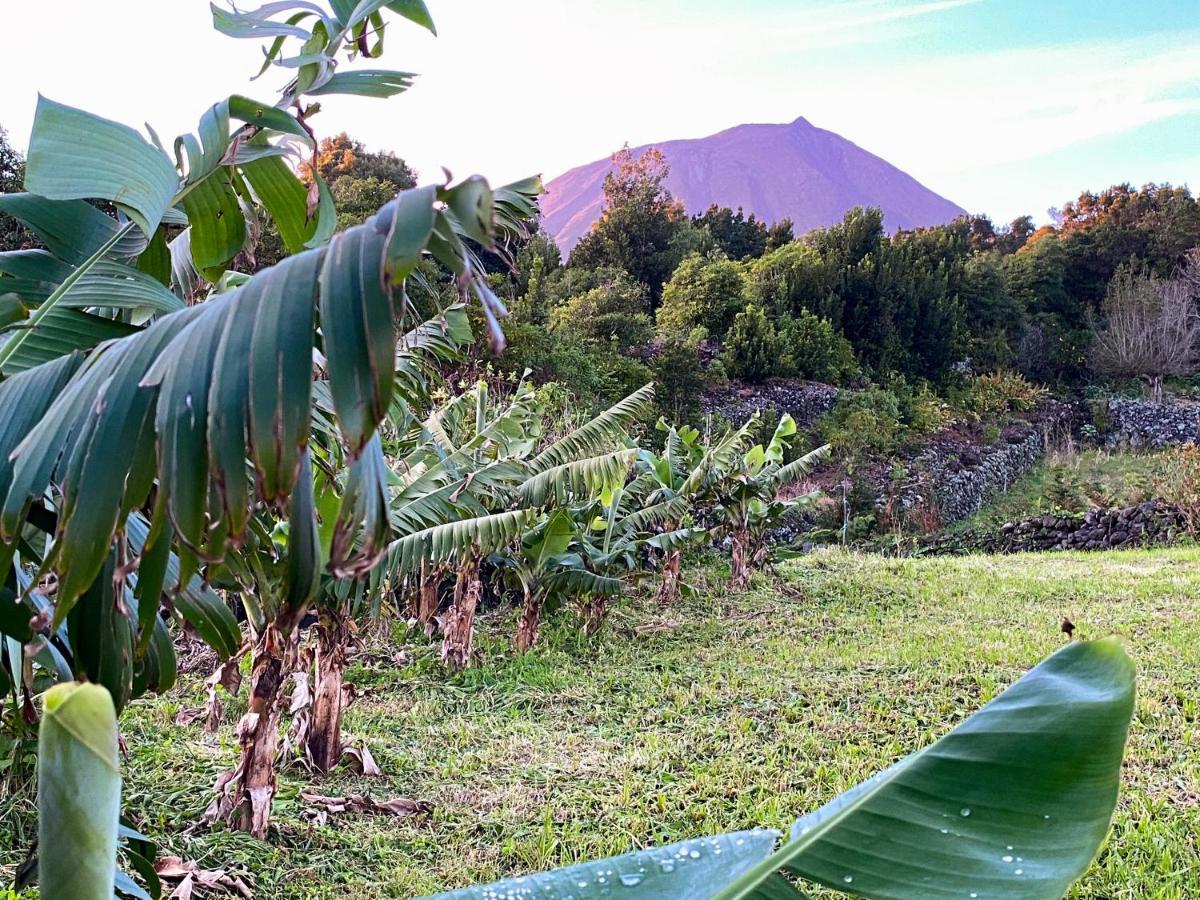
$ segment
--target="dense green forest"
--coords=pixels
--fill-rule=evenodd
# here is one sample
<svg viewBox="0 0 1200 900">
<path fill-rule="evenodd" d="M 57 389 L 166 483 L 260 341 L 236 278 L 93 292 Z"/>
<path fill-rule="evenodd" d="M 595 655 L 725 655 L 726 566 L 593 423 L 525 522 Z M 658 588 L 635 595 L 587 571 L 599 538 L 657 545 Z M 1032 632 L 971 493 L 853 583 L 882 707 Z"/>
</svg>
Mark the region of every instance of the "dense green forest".
<svg viewBox="0 0 1200 900">
<path fill-rule="evenodd" d="M 852 208 L 840 223 L 796 236 L 789 220 L 768 224 L 738 210 L 714 207 L 690 217 L 663 185 L 670 170 L 655 150 L 637 159 L 622 150 L 605 182 L 606 209 L 592 230 L 565 258 L 550 236 L 539 230 L 501 256 L 478 248 L 491 274 L 492 286 L 509 307 L 506 351 L 493 356 L 481 340 L 470 365 L 516 376 L 529 368 L 538 382 L 556 381 L 577 397 L 593 399 L 598 408 L 655 379 L 662 411 L 682 420 L 694 416 L 700 389 L 732 379 L 752 383 L 775 377 L 810 379 L 838 385 L 906 381 L 943 391 L 968 374 L 1012 369 L 1035 381 L 1076 383 L 1099 374 L 1090 353 L 1114 276 L 1167 280 L 1177 271 L 1189 249 L 1200 246 L 1200 205 L 1185 186 L 1119 184 L 1051 209 L 1053 224 L 1038 227 L 1029 215 L 998 226 L 985 215 L 962 217 L 944 225 L 888 234 L 879 208 Z M 301 167 L 307 181 L 314 165 L 335 197 L 340 229 L 361 222 L 395 194 L 416 184 L 416 173 L 393 153 L 371 151 L 342 133 L 323 140 L 316 160 Z M 432 262 L 423 262 L 412 297 L 430 315 L 454 294 L 452 280 Z M 267 219 L 246 267 L 256 272 L 286 255 L 276 228 Z M 22 159 L 0 131 L 0 186 L 9 191 L 20 185 Z M 30 246 L 30 238 L 7 216 L 0 232 L 0 250 Z"/>
<path fill-rule="evenodd" d="M 505 284 L 513 300 L 512 349 L 495 364 L 515 371 L 528 366 L 543 379 L 560 381 L 582 396 L 618 394 L 652 376 L 675 403 L 687 405 L 700 383 L 733 378 L 753 382 L 777 375 L 840 383 L 899 376 L 944 387 L 961 374 L 1012 368 L 1039 382 L 1090 378 L 1089 347 L 1111 279 L 1123 267 L 1163 279 L 1172 275 L 1189 249 L 1200 244 L 1200 206 L 1185 187 L 1118 185 L 1064 204 L 1052 224 L 1037 229 L 1029 216 L 998 227 L 985 216 L 964 217 L 937 227 L 887 234 L 880 210 L 855 208 L 836 225 L 793 238 L 789 221 L 768 225 L 738 211 L 714 208 L 689 218 L 662 186 L 667 171 L 661 158 L 650 154 L 638 161 L 618 157 L 619 168 L 607 181 L 605 215 L 565 261 L 549 238 L 538 234 L 521 250 L 519 274 Z"/>
</svg>

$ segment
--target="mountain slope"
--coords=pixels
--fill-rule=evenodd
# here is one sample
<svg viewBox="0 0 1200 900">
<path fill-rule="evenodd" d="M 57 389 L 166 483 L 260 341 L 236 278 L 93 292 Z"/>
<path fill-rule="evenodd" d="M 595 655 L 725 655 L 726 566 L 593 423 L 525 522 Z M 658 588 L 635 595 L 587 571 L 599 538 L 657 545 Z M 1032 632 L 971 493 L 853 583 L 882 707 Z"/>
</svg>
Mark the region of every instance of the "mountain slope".
<svg viewBox="0 0 1200 900">
<path fill-rule="evenodd" d="M 671 164 L 666 186 L 691 214 L 702 212 L 712 203 L 753 213 L 768 224 L 790 216 L 797 234 L 838 221 L 848 209 L 858 205 L 882 207 L 889 231 L 944 223 L 966 212 L 892 165 L 834 133 L 814 126 L 802 117 L 789 124 L 750 124 L 737 126 L 704 138 L 670 141 L 656 145 Z M 603 181 L 612 164 L 606 158 L 575 168 L 550 181 L 542 201 L 543 225 L 565 252 L 570 249 L 598 218 L 603 206 Z M 634 156 L 640 156 L 650 145 L 634 148 Z"/>
</svg>

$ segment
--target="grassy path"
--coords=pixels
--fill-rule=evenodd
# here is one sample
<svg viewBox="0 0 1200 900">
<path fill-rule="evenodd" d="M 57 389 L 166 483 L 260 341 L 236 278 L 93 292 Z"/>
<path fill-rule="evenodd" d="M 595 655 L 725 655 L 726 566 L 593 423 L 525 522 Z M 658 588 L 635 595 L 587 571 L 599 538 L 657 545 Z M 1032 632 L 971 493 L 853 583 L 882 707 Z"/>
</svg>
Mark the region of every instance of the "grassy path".
<svg viewBox="0 0 1200 900">
<path fill-rule="evenodd" d="M 261 897 L 402 897 L 697 835 L 756 825 L 781 827 L 909 751 L 929 743 L 1063 641 L 1058 622 L 1067 614 L 1085 637 L 1122 633 L 1139 667 L 1140 693 L 1115 831 L 1100 860 L 1071 896 L 1091 898 L 1200 898 L 1200 550 L 1092 554 L 900 560 L 830 553 L 787 564 L 778 583 L 761 578 L 751 593 L 730 597 L 713 568 L 697 598 L 666 612 L 638 599 L 617 609 L 606 631 L 591 643 L 581 641 L 562 614 L 536 653 L 517 661 L 506 653 L 512 617 L 500 612 L 482 620 L 484 665 L 447 683 L 427 646 L 406 646 L 408 664 L 401 670 L 383 653 L 361 660 L 350 676 L 365 693 L 347 715 L 346 730 L 367 743 L 387 777 L 369 781 L 344 772 L 315 787 L 326 794 L 365 789 L 377 797 L 404 795 L 430 800 L 436 811 L 424 821 L 345 816 L 318 827 L 306 819 L 298 790 L 313 783 L 297 768 L 282 778 L 273 848 L 229 832 L 180 836 L 208 804 L 207 787 L 235 757 L 231 729 L 242 708 L 228 703 L 219 737 L 205 743 L 196 726 L 173 725 L 179 707 L 199 705 L 201 690 L 194 681 L 164 699 L 139 702 L 125 721 L 131 754 L 127 799 L 153 834 L 175 833 L 172 849 L 212 867 L 238 862 L 252 868 Z"/>
</svg>

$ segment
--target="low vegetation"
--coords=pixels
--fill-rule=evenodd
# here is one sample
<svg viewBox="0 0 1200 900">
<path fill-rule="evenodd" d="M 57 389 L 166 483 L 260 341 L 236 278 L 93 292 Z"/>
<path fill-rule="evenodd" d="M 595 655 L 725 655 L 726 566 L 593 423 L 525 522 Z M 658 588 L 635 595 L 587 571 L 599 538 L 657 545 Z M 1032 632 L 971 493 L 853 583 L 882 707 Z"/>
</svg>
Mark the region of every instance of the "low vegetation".
<svg viewBox="0 0 1200 900">
<path fill-rule="evenodd" d="M 730 596 L 723 588 L 728 570 L 716 559 L 698 565 L 695 595 L 664 611 L 647 591 L 612 609 L 608 629 L 586 641 L 566 618 L 548 623 L 536 652 L 515 658 L 509 648 L 517 610 L 488 610 L 478 621 L 483 664 L 447 681 L 437 664 L 437 647 L 396 629 L 384 643 L 371 639 L 353 655 L 347 674 L 360 696 L 345 714 L 349 740 L 370 748 L 384 775 L 367 779 L 341 766 L 318 788 L 322 795 L 405 796 L 433 804 L 428 815 L 402 819 L 346 813 L 322 821 L 300 792 L 312 790 L 311 777 L 296 765 L 281 773 L 273 846 L 234 832 L 193 829 L 211 796 L 198 788 L 230 765 L 238 749 L 232 733 L 244 701 L 231 700 L 216 736 L 205 737 L 180 714 L 204 703 L 202 676 L 188 676 L 165 698 L 136 701 L 122 721 L 130 749 L 124 802 L 165 848 L 207 867 L 250 871 L 261 897 L 407 897 L 736 828 L 780 827 L 947 731 L 1065 640 L 1058 623 L 1067 615 L 1084 637 L 1122 634 L 1139 670 L 1138 700 L 1114 830 L 1097 862 L 1068 897 L 1188 899 L 1200 892 L 1197 717 L 1192 675 L 1200 663 L 1200 552 L 1176 550 L 901 560 L 832 551 L 782 565 L 779 580 L 759 576 L 748 593 Z M 31 798 L 25 793 L 14 803 L 17 813 L 0 845 L 11 849 L 32 820 Z M 21 854 L 8 848 L 0 861 L 12 867 Z"/>
</svg>

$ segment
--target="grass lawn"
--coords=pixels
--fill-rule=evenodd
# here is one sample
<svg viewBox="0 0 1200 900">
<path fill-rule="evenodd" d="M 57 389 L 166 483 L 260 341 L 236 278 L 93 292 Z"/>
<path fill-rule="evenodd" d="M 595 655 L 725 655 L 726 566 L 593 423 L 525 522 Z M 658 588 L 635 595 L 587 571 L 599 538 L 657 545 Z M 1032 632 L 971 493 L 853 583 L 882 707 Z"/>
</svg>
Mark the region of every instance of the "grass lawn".
<svg viewBox="0 0 1200 900">
<path fill-rule="evenodd" d="M 213 740 L 173 722 L 177 709 L 202 703 L 198 676 L 165 698 L 138 701 L 123 720 L 130 753 L 125 801 L 172 850 L 212 868 L 241 863 L 254 873 L 259 897 L 405 897 L 693 836 L 752 826 L 781 827 L 905 754 L 932 741 L 1062 643 L 1059 620 L 1069 615 L 1085 638 L 1122 633 L 1139 668 L 1139 697 L 1114 833 L 1096 865 L 1069 896 L 1084 898 L 1200 898 L 1200 550 L 1183 550 L 898 560 L 832 551 L 792 562 L 739 597 L 726 593 L 717 566 L 701 568 L 700 596 L 666 611 L 641 598 L 616 607 L 605 631 L 590 642 L 580 639 L 561 613 L 534 654 L 516 660 L 506 651 L 514 615 L 502 611 L 482 617 L 483 665 L 453 679 L 442 675 L 427 644 L 405 647 L 411 661 L 400 669 L 388 658 L 395 644 L 361 660 L 349 675 L 364 693 L 347 714 L 346 731 L 368 743 L 386 778 L 368 780 L 342 771 L 319 784 L 295 767 L 282 778 L 271 846 L 229 832 L 183 834 L 209 803 L 208 785 L 235 760 L 232 729 L 242 705 L 228 703 L 222 732 Z M 432 801 L 433 815 L 421 820 L 343 815 L 320 827 L 303 818 L 299 791 L 308 786 L 330 795 L 353 790 Z M 17 858 L 4 839 L 0 864 Z M 27 821 L 28 806 L 9 822 Z"/>
</svg>

